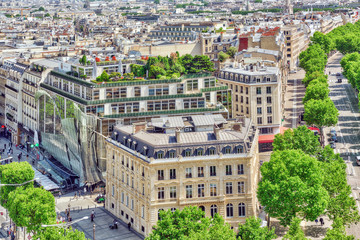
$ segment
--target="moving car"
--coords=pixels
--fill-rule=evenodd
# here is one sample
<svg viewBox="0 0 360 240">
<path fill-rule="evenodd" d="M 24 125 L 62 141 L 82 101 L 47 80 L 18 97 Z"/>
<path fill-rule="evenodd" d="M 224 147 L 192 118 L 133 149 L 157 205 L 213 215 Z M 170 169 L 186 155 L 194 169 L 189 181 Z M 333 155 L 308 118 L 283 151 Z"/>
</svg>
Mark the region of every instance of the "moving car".
<svg viewBox="0 0 360 240">
<path fill-rule="evenodd" d="M 336 76 L 341 76 L 341 73 L 336 73 Z"/>
</svg>

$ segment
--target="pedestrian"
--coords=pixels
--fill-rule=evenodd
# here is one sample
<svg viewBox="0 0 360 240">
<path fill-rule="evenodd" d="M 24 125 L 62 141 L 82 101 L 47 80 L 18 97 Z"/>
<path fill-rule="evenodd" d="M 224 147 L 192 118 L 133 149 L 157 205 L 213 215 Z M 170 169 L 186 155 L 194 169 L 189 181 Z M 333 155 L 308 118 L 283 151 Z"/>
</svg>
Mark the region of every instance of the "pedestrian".
<svg viewBox="0 0 360 240">
<path fill-rule="evenodd" d="M 6 149 L 6 144 L 4 144 L 4 149 Z"/>
<path fill-rule="evenodd" d="M 86 187 L 84 187 L 84 195 L 86 195 Z"/>
<path fill-rule="evenodd" d="M 95 219 L 95 212 L 96 211 L 92 210 L 92 214 Z"/>
<path fill-rule="evenodd" d="M 61 190 L 58 195 L 59 200 L 61 196 Z"/>
<path fill-rule="evenodd" d="M 77 193 L 75 191 L 74 198 L 75 200 L 77 197 Z"/>
<path fill-rule="evenodd" d="M 29 155 L 27 153 L 26 158 L 27 162 L 28 160 Z"/>
<path fill-rule="evenodd" d="M 10 233 L 10 229 L 8 225 L 7 227 L 7 237 L 9 237 Z"/>
<path fill-rule="evenodd" d="M 318 223 L 318 219 L 315 220 L 316 226 Z"/>
<path fill-rule="evenodd" d="M 92 213 L 90 217 L 91 219 L 91 221 L 92 223 L 94 219 L 94 215 Z"/>
<path fill-rule="evenodd" d="M 33 158 L 32 162 L 32 165 L 35 165 L 35 160 Z"/>
<path fill-rule="evenodd" d="M 130 232 L 131 227 L 131 223 L 129 221 L 128 225 L 128 229 Z"/>
<path fill-rule="evenodd" d="M 81 192 L 82 191 L 78 190 L 78 197 L 81 197 Z"/>
<path fill-rule="evenodd" d="M 323 218 L 320 218 L 320 223 L 322 227 L 324 225 L 324 221 Z"/>
</svg>

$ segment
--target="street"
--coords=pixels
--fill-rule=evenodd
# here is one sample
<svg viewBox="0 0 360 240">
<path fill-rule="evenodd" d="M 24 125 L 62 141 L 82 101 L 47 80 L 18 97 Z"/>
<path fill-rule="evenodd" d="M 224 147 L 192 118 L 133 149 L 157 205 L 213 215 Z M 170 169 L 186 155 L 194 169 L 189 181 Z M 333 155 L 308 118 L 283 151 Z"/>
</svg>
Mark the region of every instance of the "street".
<svg viewBox="0 0 360 240">
<path fill-rule="evenodd" d="M 338 143 L 336 145 L 335 153 L 339 153 L 347 163 L 348 182 L 352 188 L 353 196 L 355 199 L 359 199 L 359 188 L 358 184 L 360 179 L 360 167 L 356 165 L 356 156 L 359 155 L 360 145 L 359 147 L 360 139 L 360 116 L 358 104 L 357 94 L 345 78 L 341 74 L 342 83 L 337 83 L 337 78 L 336 73 L 341 73 L 341 68 L 340 61 L 343 55 L 339 53 L 337 53 L 329 59 L 326 73 L 332 72 L 329 78 L 330 97 L 339 111 L 339 120 L 337 125 L 335 128 L 337 132 Z M 354 235 L 356 239 L 360 238 L 359 225 L 353 225 L 347 229 L 348 234 Z M 357 200 L 358 209 L 360 209 L 359 201 Z M 326 133 L 330 132 L 328 127 Z"/>
</svg>

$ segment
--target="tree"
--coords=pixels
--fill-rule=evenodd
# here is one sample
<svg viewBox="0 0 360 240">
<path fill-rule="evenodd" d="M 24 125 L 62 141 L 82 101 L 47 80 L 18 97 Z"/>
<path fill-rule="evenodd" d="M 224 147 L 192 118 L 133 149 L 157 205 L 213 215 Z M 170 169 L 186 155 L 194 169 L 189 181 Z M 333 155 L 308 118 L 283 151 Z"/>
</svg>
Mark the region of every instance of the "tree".
<svg viewBox="0 0 360 240">
<path fill-rule="evenodd" d="M 110 77 L 105 70 L 104 70 L 100 76 L 95 79 L 98 81 L 105 82 L 109 81 Z"/>
<path fill-rule="evenodd" d="M 204 55 L 196 55 L 193 59 L 194 63 L 193 65 L 194 67 L 189 71 L 196 73 L 204 71 L 208 71 L 212 72 L 216 70 L 212 67 L 214 67 L 214 63 L 212 62 L 208 56 Z"/>
<path fill-rule="evenodd" d="M 307 238 L 305 238 L 305 235 L 303 231 L 300 226 L 301 220 L 300 218 L 294 217 L 291 222 L 289 230 L 286 235 L 285 235 L 283 239 L 286 240 L 307 240 Z"/>
<path fill-rule="evenodd" d="M 234 57 L 237 52 L 237 48 L 232 46 L 230 47 L 229 48 L 227 52 L 227 53 L 231 58 L 235 58 Z"/>
<path fill-rule="evenodd" d="M 231 229 L 229 225 L 225 223 L 221 216 L 216 214 L 213 218 L 204 218 L 204 212 L 200 209 L 194 206 L 185 207 L 182 211 L 178 210 L 173 212 L 170 210 L 164 211 L 160 211 L 159 215 L 160 219 L 157 224 L 153 229 L 152 233 L 146 238 L 147 240 L 170 239 L 189 239 L 196 240 L 205 239 L 214 240 L 218 239 L 223 240 L 229 239 L 230 240 L 235 240 L 235 232 Z"/>
<path fill-rule="evenodd" d="M 336 218 L 333 223 L 332 225 L 332 229 L 328 229 L 325 238 L 322 240 L 354 240 L 355 238 L 353 235 L 349 236 L 346 235 L 346 231 L 341 218 Z"/>
<path fill-rule="evenodd" d="M 224 62 L 225 60 L 229 58 L 229 55 L 228 55 L 222 51 L 218 54 L 218 58 L 220 62 Z"/>
<path fill-rule="evenodd" d="M 315 136 L 313 132 L 305 126 L 300 126 L 295 129 L 289 129 L 285 130 L 283 134 L 276 134 L 273 144 L 273 151 L 281 151 L 293 149 L 296 150 L 302 150 L 305 154 L 313 155 L 317 154 L 320 150 L 320 144 L 318 140 L 318 136 Z"/>
<path fill-rule="evenodd" d="M 37 10 L 40 11 L 45 11 L 44 7 L 41 7 Z"/>
<path fill-rule="evenodd" d="M 154 0 L 155 5 L 156 4 L 160 4 L 160 0 Z"/>
<path fill-rule="evenodd" d="M 49 192 L 42 188 L 27 188 L 19 187 L 14 191 L 9 194 L 9 215 L 12 219 L 18 226 L 25 227 L 30 231 L 36 232 L 41 226 L 41 224 L 48 224 L 56 222 L 55 201 L 54 196 Z"/>
<path fill-rule="evenodd" d="M 310 39 L 311 39 L 312 43 L 317 44 L 319 44 L 325 53 L 329 53 L 332 48 L 332 43 L 331 38 L 330 38 L 326 35 L 320 32 L 316 31 Z"/>
<path fill-rule="evenodd" d="M 308 101 L 312 99 L 317 100 L 323 100 L 327 98 L 328 98 L 329 93 L 328 84 L 326 83 L 317 82 L 316 84 L 310 84 L 306 89 L 305 95 L 303 99 L 303 103 L 305 104 Z"/>
<path fill-rule="evenodd" d="M 33 180 L 35 175 L 34 171 L 31 166 L 28 162 L 20 162 L 22 163 L 12 162 L 14 163 L 4 165 L 0 165 L 0 182 L 3 184 L 21 184 L 27 181 Z M 9 194 L 17 188 L 18 187 L 6 186 L 2 186 L 4 187 L 0 187 L 0 195 L 1 205 L 5 206 L 7 208 L 9 207 L 8 202 L 9 198 Z M 33 182 L 31 182 L 23 186 L 25 189 L 32 188 L 33 188 Z"/>
<path fill-rule="evenodd" d="M 166 72 L 163 68 L 156 66 L 153 65 L 150 67 L 149 76 L 151 76 L 155 78 L 161 78 L 159 77 L 166 74 Z"/>
<path fill-rule="evenodd" d="M 315 125 L 320 128 L 321 136 L 323 135 L 322 132 L 322 128 L 326 126 L 332 126 L 338 123 L 338 115 L 339 115 L 338 111 L 333 102 L 332 102 L 330 98 L 327 98 L 323 100 L 316 100 L 312 99 L 306 102 L 304 106 L 304 118 L 307 124 L 310 125 Z"/>
<path fill-rule="evenodd" d="M 316 72 L 307 73 L 302 81 L 303 84 L 307 87 L 310 83 L 311 82 L 315 80 L 319 80 L 321 82 L 327 83 L 327 75 L 326 75 L 321 71 L 314 71 Z"/>
<path fill-rule="evenodd" d="M 353 34 L 348 33 L 342 37 L 336 39 L 336 48 L 344 55 L 348 53 L 357 52 L 360 50 L 360 39 L 357 34 L 351 33 Z"/>
<path fill-rule="evenodd" d="M 278 237 L 275 233 L 275 229 L 273 227 L 270 231 L 267 227 L 261 227 L 262 221 L 261 219 L 254 217 L 249 217 L 248 219 L 247 217 L 245 224 L 239 224 L 239 227 L 238 231 L 239 240 L 252 240 L 256 239 L 261 240 L 268 240 L 275 239 Z"/>
<path fill-rule="evenodd" d="M 57 227 L 45 227 L 47 228 L 42 228 L 34 235 L 32 239 L 45 240 L 86 240 L 84 232 L 79 231 L 75 229 L 74 231 L 71 227 L 68 229 L 64 229 Z"/>
<path fill-rule="evenodd" d="M 262 180 L 259 182 L 257 195 L 260 202 L 265 208 L 270 217 L 274 217 L 279 219 L 281 224 L 285 226 L 289 225 L 292 219 L 297 216 L 307 220 L 314 221 L 317 217 L 323 213 L 327 206 L 329 196 L 326 190 L 322 185 L 324 180 L 323 172 L 319 161 L 300 150 L 285 150 L 283 151 L 276 151 L 272 153 L 270 161 L 263 164 L 261 168 Z"/>
</svg>

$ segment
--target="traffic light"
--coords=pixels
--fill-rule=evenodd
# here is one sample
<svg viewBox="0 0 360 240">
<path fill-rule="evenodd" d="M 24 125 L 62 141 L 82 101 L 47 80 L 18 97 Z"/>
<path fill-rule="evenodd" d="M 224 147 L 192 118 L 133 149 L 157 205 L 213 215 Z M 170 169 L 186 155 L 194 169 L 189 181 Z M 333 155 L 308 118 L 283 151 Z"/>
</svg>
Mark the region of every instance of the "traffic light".
<svg viewBox="0 0 360 240">
<path fill-rule="evenodd" d="M 39 144 L 37 143 L 36 142 L 35 147 L 39 147 Z"/>
<path fill-rule="evenodd" d="M 5 128 L 4 124 L 3 126 L 2 124 L 1 128 Z"/>
<path fill-rule="evenodd" d="M 32 143 L 30 147 L 33 148 L 34 148 L 34 145 Z"/>
</svg>

